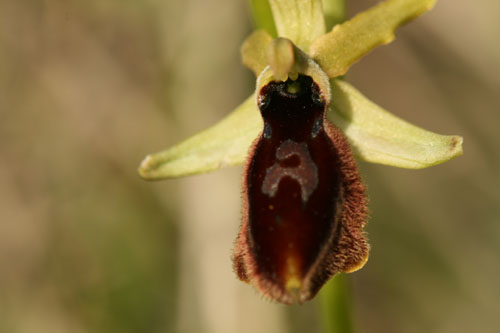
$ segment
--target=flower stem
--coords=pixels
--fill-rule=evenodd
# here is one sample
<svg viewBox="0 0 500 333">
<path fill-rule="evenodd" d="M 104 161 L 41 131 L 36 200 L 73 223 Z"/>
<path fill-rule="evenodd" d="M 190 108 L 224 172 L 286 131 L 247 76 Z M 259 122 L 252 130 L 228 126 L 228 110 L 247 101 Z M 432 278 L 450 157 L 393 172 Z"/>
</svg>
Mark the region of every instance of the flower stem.
<svg viewBox="0 0 500 333">
<path fill-rule="evenodd" d="M 351 308 L 350 285 L 347 274 L 340 273 L 333 278 L 324 286 L 320 292 L 321 309 L 322 313 L 323 323 L 325 333 L 353 333 L 353 328 L 351 314 Z"/>
<path fill-rule="evenodd" d="M 351 305 L 350 284 L 347 275 L 341 273 L 332 278 L 323 288 L 320 293 L 321 315 L 323 319 L 324 333 L 350 333 L 354 332 L 352 322 Z M 345 20 L 346 14 L 346 5 L 345 0 L 323 0 L 323 6 L 327 31 L 331 30 L 334 25 L 341 23 Z"/>
</svg>

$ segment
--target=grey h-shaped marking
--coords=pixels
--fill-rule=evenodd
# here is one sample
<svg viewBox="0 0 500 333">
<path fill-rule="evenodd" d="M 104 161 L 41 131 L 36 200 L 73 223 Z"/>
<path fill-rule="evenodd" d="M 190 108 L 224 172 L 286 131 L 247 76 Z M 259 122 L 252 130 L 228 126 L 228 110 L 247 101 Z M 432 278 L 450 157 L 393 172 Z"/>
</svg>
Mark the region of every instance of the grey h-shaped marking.
<svg viewBox="0 0 500 333">
<path fill-rule="evenodd" d="M 266 175 L 262 184 L 262 192 L 270 197 L 274 197 L 278 189 L 281 179 L 288 176 L 298 182 L 301 188 L 301 198 L 305 204 L 318 185 L 318 177 L 317 166 L 311 158 L 307 144 L 304 142 L 298 143 L 289 139 L 281 143 L 276 152 L 276 157 L 278 161 L 266 170 Z M 294 155 L 299 156 L 299 164 L 295 167 L 282 167 L 279 162 L 284 160 Z"/>
</svg>

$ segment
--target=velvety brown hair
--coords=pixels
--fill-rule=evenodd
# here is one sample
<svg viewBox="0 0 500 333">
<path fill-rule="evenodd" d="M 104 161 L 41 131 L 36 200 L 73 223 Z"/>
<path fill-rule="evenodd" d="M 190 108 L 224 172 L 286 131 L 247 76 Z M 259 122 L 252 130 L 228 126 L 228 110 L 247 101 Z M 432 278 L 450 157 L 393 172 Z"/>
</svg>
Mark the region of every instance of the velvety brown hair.
<svg viewBox="0 0 500 333">
<path fill-rule="evenodd" d="M 369 247 L 363 231 L 367 218 L 367 200 L 363 183 L 349 145 L 343 133 L 326 119 L 328 104 L 317 86 L 310 77 L 301 75 L 296 81 L 271 82 L 260 90 L 258 103 L 264 120 L 264 129 L 252 144 L 245 168 L 243 184 L 243 216 L 239 234 L 236 240 L 233 257 L 234 269 L 241 280 L 250 283 L 270 299 L 283 303 L 303 302 L 314 297 L 324 283 L 339 271 L 352 272 L 362 267 L 368 258 Z M 292 211 L 289 220 L 281 218 Z"/>
</svg>

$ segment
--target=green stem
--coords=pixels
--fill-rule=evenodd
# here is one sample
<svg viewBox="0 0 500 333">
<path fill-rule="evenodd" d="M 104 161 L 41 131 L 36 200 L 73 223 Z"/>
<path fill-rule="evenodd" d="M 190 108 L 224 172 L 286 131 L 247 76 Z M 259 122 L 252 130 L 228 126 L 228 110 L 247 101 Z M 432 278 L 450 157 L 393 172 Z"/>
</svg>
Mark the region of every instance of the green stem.
<svg viewBox="0 0 500 333">
<path fill-rule="evenodd" d="M 351 307 L 350 286 L 347 275 L 340 273 L 333 278 L 325 285 L 320 293 L 321 309 L 321 313 L 323 320 L 325 333 L 354 333 L 352 321 Z M 327 31 L 331 30 L 334 25 L 344 22 L 346 16 L 346 5 L 345 0 L 323 0 L 323 6 Z"/>
<path fill-rule="evenodd" d="M 350 285 L 348 278 L 346 274 L 340 273 L 333 278 L 321 289 L 320 296 L 321 306 L 324 329 L 324 333 L 353 333 L 353 328 L 351 314 L 351 308 Z"/>
<path fill-rule="evenodd" d="M 267 31 L 272 37 L 277 37 L 276 29 L 269 2 L 268 0 L 249 0 L 249 4 L 251 11 L 254 23 L 257 29 L 263 29 Z"/>
</svg>

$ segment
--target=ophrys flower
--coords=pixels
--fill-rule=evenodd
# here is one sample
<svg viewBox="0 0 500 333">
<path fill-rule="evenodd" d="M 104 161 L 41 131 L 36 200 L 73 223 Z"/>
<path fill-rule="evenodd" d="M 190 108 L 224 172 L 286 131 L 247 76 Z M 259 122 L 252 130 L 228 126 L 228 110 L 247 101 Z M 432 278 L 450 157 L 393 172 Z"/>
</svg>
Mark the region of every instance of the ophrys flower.
<svg viewBox="0 0 500 333">
<path fill-rule="evenodd" d="M 376 46 L 390 42 L 397 27 L 432 7 L 433 0 L 388 0 L 335 27 L 327 33 L 320 0 L 270 0 L 278 36 L 277 40 L 264 30 L 255 31 L 242 45 L 242 61 L 258 76 L 256 93 L 250 97 L 229 116 L 214 126 L 163 152 L 147 156 L 138 171 L 146 179 L 169 178 L 210 171 L 225 166 L 243 163 L 252 142 L 256 139 L 246 171 L 244 186 L 244 220 L 235 252 L 235 261 L 238 275 L 275 300 L 287 303 L 310 299 L 327 279 L 339 271 L 351 271 L 361 267 L 367 259 L 368 249 L 361 230 L 366 219 L 364 191 L 344 133 L 358 158 L 372 162 L 407 168 L 422 168 L 437 164 L 461 154 L 461 138 L 456 136 L 441 136 L 416 127 L 390 114 L 368 100 L 349 84 L 336 78 L 346 73 L 349 67 Z M 273 115 L 266 114 L 267 110 L 273 110 Z M 327 118 L 336 126 L 330 125 Z"/>
</svg>

